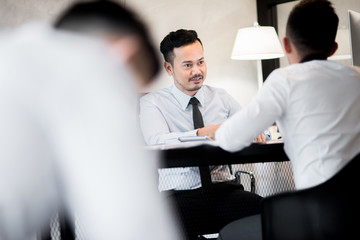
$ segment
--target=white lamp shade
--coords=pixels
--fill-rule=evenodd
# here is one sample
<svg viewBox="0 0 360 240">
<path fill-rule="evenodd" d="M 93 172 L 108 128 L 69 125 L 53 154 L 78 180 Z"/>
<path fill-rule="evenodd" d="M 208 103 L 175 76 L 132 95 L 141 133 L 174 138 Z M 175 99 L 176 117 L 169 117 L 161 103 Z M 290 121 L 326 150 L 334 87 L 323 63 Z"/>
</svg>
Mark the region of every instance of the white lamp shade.
<svg viewBox="0 0 360 240">
<path fill-rule="evenodd" d="M 280 43 L 278 36 L 274 28 L 266 26 L 256 26 L 254 27 L 243 28 L 238 30 L 233 49 L 231 58 L 235 60 L 251 60 L 270 59 L 282 57 L 284 56 L 283 50 Z"/>
</svg>

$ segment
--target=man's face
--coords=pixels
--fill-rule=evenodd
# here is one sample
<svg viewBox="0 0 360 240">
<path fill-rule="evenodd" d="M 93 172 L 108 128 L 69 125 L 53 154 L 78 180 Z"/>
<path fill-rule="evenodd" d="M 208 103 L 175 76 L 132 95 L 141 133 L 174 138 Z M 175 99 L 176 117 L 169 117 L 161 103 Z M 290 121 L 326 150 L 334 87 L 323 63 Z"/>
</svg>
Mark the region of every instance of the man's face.
<svg viewBox="0 0 360 240">
<path fill-rule="evenodd" d="M 205 61 L 203 54 L 203 48 L 199 41 L 188 45 L 173 49 L 174 55 L 173 64 L 165 62 L 164 66 L 169 75 L 173 76 L 174 82 L 178 89 L 190 96 L 195 95 L 200 88 L 201 88 L 206 77 L 207 69 Z"/>
</svg>

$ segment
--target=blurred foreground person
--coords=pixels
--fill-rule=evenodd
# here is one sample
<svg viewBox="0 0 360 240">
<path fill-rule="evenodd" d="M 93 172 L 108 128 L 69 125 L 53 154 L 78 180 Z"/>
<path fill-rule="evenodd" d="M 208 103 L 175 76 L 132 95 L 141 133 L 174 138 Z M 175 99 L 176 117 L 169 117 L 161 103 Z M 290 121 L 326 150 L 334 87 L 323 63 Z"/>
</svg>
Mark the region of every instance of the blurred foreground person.
<svg viewBox="0 0 360 240">
<path fill-rule="evenodd" d="M 169 220 L 166 205 L 157 193 L 156 172 L 156 157 L 143 151 L 141 138 L 136 119 L 136 99 L 134 81 L 141 79 L 142 83 L 148 82 L 157 72 L 157 59 L 151 53 L 152 49 L 148 39 L 141 38 L 135 30 L 122 31 L 120 27 L 111 42 L 116 42 L 116 48 L 110 48 L 108 42 L 62 31 L 54 31 L 51 27 L 40 25 L 28 24 L 10 32 L 0 33 L 0 205 L 0 240 L 24 240 L 36 235 L 50 220 L 54 213 L 64 211 L 75 216 L 84 239 L 177 239 L 173 226 Z M 123 26 L 140 26 L 129 12 Z M 139 61 L 145 63 L 141 71 L 135 71 L 135 67 L 141 65 Z"/>
</svg>

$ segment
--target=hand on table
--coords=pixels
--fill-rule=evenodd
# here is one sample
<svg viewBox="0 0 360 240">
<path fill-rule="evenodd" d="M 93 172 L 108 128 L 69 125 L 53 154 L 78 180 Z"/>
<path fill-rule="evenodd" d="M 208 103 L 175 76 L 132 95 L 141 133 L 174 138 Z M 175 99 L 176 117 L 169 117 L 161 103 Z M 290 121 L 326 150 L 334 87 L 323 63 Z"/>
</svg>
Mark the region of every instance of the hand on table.
<svg viewBox="0 0 360 240">
<path fill-rule="evenodd" d="M 215 133 L 216 131 L 220 126 L 222 124 L 217 124 L 219 125 L 211 125 L 198 129 L 197 134 L 197 136 L 206 136 L 212 139 L 216 138 L 215 137 Z"/>
</svg>

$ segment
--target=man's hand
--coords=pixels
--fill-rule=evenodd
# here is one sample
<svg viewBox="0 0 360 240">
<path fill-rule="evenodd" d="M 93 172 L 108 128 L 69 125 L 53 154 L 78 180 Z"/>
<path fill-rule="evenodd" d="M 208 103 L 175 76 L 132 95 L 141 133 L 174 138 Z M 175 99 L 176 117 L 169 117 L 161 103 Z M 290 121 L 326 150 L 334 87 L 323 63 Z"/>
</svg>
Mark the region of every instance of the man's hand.
<svg viewBox="0 0 360 240">
<path fill-rule="evenodd" d="M 198 129 L 197 134 L 197 136 L 206 136 L 212 139 L 214 139 L 216 130 L 220 127 L 221 124 L 217 124 L 219 125 L 211 125 Z"/>
<path fill-rule="evenodd" d="M 262 142 L 263 143 L 267 141 L 265 141 L 265 137 L 264 133 L 260 134 L 254 141 L 255 142 Z"/>
</svg>

